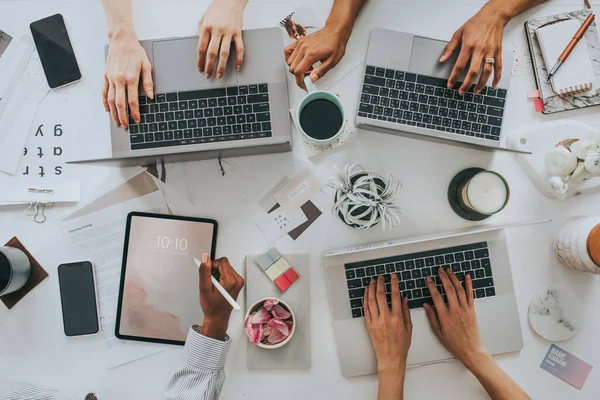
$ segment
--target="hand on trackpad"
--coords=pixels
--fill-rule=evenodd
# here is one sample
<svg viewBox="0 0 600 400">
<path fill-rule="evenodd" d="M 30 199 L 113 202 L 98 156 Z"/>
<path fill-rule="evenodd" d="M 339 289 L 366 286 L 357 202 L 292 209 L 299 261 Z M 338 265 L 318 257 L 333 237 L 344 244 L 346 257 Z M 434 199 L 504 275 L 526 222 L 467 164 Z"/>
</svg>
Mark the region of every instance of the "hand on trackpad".
<svg viewBox="0 0 600 400">
<path fill-rule="evenodd" d="M 422 74 L 448 80 L 450 76 L 458 56 L 457 53 L 452 54 L 450 58 L 444 63 L 440 63 L 440 58 L 447 44 L 445 41 L 419 37 L 414 38 L 412 52 L 410 62 L 410 71 L 417 71 Z"/>
<path fill-rule="evenodd" d="M 209 79 L 198 69 L 197 56 L 198 38 L 192 37 L 190 38 L 159 40 L 153 42 L 153 63 L 155 70 L 155 82 L 156 92 L 161 93 L 205 89 L 237 85 L 237 75 L 233 61 L 229 59 L 222 79 L 217 79 L 214 75 Z"/>
</svg>

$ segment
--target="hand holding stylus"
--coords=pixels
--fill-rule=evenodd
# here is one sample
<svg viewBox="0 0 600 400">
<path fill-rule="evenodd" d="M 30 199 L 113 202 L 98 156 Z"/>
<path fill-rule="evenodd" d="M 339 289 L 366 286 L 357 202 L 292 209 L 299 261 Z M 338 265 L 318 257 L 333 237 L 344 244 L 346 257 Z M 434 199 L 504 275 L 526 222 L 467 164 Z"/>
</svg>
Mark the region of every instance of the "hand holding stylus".
<svg viewBox="0 0 600 400">
<path fill-rule="evenodd" d="M 203 335 L 222 340 L 225 336 L 228 326 L 230 314 L 233 308 L 229 301 L 225 296 L 226 293 L 234 303 L 244 285 L 244 280 L 234 269 L 227 258 L 223 258 L 212 260 L 207 254 L 203 254 L 199 269 L 199 274 L 200 304 L 204 314 L 204 321 L 201 332 Z M 219 281 L 213 284 L 212 269 L 218 269 L 220 276 Z M 219 292 L 218 286 L 223 288 L 225 293 Z"/>
</svg>

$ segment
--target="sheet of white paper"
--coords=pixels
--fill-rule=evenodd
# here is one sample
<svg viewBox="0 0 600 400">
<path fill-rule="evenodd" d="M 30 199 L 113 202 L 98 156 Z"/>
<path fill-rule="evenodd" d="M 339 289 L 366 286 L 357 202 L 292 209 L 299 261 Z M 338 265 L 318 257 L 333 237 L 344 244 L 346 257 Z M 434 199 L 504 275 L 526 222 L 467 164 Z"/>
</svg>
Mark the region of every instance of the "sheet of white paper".
<svg viewBox="0 0 600 400">
<path fill-rule="evenodd" d="M 51 201 L 55 203 L 62 202 L 78 202 L 80 198 L 80 167 L 74 164 L 66 164 L 66 160 L 70 157 L 75 149 L 74 145 L 78 130 L 70 115 L 70 110 L 67 104 L 58 110 L 52 107 L 41 107 L 34 120 L 33 126 L 28 127 L 27 141 L 18 151 L 20 158 L 15 176 L 0 171 L 0 187 L 5 190 L 0 190 L 0 206 L 16 202 L 27 205 L 30 201 Z M 54 189 L 54 195 L 50 196 L 46 194 L 42 196 L 27 192 L 29 188 L 46 189 Z M 0 154 L 4 152 L 0 146 Z"/>
<path fill-rule="evenodd" d="M 31 126 L 38 110 L 39 105 L 49 91 L 37 66 L 29 64 L 25 72 L 21 76 L 14 92 L 6 105 L 6 111 L 0 118 L 0 171 L 13 175 L 16 173 L 23 149 L 31 131 Z"/>
<path fill-rule="evenodd" d="M 122 255 L 127 214 L 133 210 L 145 212 L 160 213 L 167 213 L 168 209 L 163 194 L 159 189 L 151 193 L 75 219 L 61 222 L 61 226 L 73 245 L 78 256 L 82 259 L 93 261 L 95 268 L 102 332 L 108 350 L 107 361 L 107 367 L 111 368 L 128 363 L 166 349 L 158 345 L 126 342 L 116 338 L 114 332 L 121 272 Z"/>
<path fill-rule="evenodd" d="M 307 221 L 307 217 L 301 209 L 298 209 L 290 213 L 286 213 L 281 207 L 258 220 L 256 224 L 269 244 L 272 243 Z"/>
<path fill-rule="evenodd" d="M 169 210 L 173 214 L 187 216 L 203 216 L 198 214 L 198 210 L 193 202 L 187 198 L 179 191 L 174 187 L 167 184 L 152 176 L 152 178 L 156 184 L 162 191 Z"/>
<path fill-rule="evenodd" d="M 533 68 L 528 44 L 526 38 L 526 33 L 522 30 L 517 30 L 513 33 L 507 35 L 506 40 L 505 48 L 509 49 L 513 52 L 512 77 L 521 76 L 533 75 Z"/>
<path fill-rule="evenodd" d="M 0 117 L 4 115 L 8 102 L 12 99 L 13 92 L 20 81 L 20 77 L 25 69 L 33 53 L 34 48 L 34 44 L 31 38 L 27 36 L 13 39 L 5 51 L 0 59 Z M 43 87 L 47 87 L 45 81 Z"/>
</svg>

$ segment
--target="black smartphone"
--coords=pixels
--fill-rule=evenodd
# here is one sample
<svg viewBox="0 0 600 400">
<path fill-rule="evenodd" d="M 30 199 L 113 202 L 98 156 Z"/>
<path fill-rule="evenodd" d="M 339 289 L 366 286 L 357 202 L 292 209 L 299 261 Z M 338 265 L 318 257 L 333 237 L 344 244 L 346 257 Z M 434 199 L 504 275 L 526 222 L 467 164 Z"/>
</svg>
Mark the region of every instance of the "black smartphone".
<svg viewBox="0 0 600 400">
<path fill-rule="evenodd" d="M 93 335 L 99 333 L 99 315 L 95 285 L 94 270 L 91 262 L 90 261 L 62 264 L 58 266 L 58 273 L 65 336 L 78 336 Z"/>
<path fill-rule="evenodd" d="M 61 87 L 80 80 L 81 74 L 67 31 L 64 20 L 61 14 L 56 14 L 37 21 L 30 24 L 30 29 L 42 64 L 49 86 L 53 89 Z"/>
</svg>

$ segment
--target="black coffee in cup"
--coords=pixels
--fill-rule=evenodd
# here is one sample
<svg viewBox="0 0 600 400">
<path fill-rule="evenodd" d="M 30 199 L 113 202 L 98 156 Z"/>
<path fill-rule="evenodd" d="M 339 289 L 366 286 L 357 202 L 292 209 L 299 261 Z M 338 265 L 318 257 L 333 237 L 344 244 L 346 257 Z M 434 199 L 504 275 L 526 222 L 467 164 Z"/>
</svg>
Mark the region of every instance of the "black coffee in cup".
<svg viewBox="0 0 600 400">
<path fill-rule="evenodd" d="M 5 246 L 7 247 L 0 247 L 0 296 L 18 291 L 26 284 L 30 276 L 31 270 L 30 262 L 26 254 L 22 251 L 16 248 Z"/>
<path fill-rule="evenodd" d="M 0 253 L 0 294 L 4 291 L 8 285 L 10 281 L 11 271 L 11 267 L 10 263 L 8 259 L 4 254 Z"/>
<path fill-rule="evenodd" d="M 326 99 L 315 99 L 305 105 L 300 114 L 300 125 L 305 133 L 309 136 L 317 140 L 325 140 L 330 139 L 336 135 L 340 130 L 343 124 L 342 117 L 342 113 L 336 104 Z"/>
</svg>

